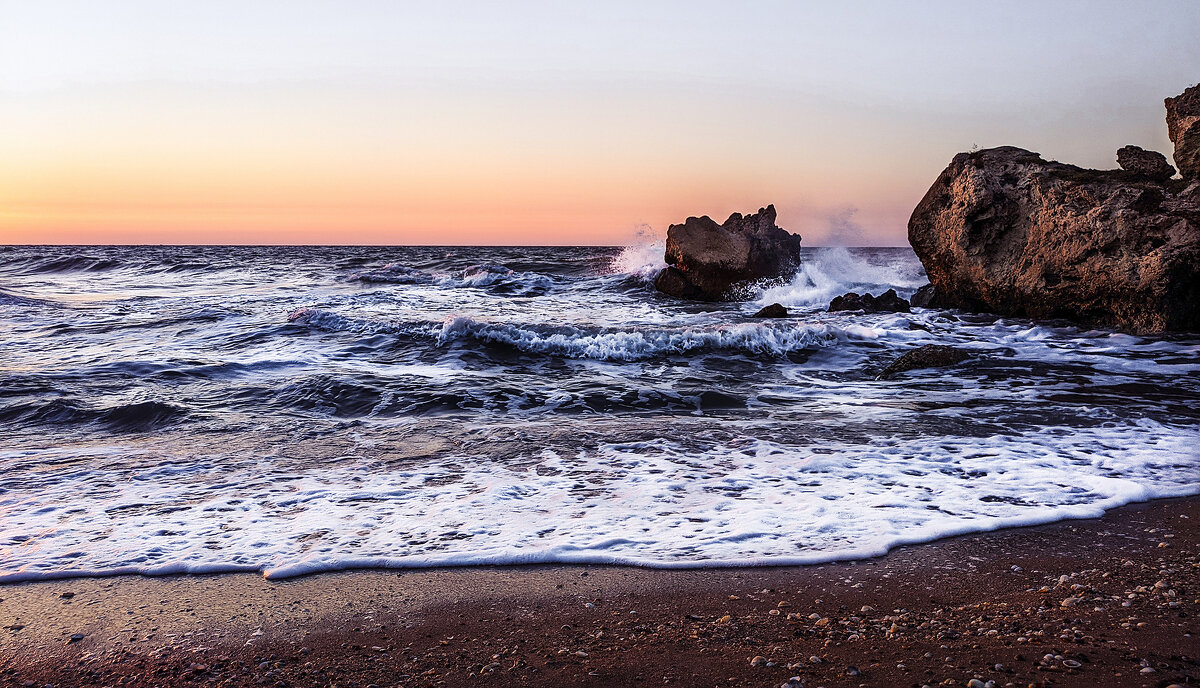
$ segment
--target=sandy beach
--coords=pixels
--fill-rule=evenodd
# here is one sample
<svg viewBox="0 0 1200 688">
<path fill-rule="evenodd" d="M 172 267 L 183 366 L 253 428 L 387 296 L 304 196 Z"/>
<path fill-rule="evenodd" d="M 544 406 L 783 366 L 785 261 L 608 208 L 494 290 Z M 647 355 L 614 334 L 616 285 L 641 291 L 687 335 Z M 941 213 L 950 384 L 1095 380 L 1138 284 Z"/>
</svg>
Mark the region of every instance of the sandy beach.
<svg viewBox="0 0 1200 688">
<path fill-rule="evenodd" d="M 598 685 L 775 686 L 787 683 L 809 686 L 1143 686 L 1194 685 L 1200 675 L 1196 614 L 1200 584 L 1200 498 L 1184 498 L 1127 506 L 1096 519 L 966 536 L 898 549 L 883 558 L 818 566 L 670 571 L 598 566 L 549 566 L 346 572 L 272 582 L 254 575 L 68 579 L 0 586 L 0 684 L 16 686 L 297 686 Z"/>
</svg>

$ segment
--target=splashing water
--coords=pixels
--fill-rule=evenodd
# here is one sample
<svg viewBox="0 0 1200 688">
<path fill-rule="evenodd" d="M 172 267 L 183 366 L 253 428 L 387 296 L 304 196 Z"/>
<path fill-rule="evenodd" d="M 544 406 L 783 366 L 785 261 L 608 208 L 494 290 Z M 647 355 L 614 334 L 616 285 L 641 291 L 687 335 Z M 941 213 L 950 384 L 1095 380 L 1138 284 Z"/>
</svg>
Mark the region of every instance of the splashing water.
<svg viewBox="0 0 1200 688">
<path fill-rule="evenodd" d="M 647 226 L 643 226 L 639 231 L 636 239 L 612 259 L 610 270 L 614 273 L 620 273 L 639 276 L 645 278 L 651 278 L 667 265 L 664 260 L 665 248 L 665 238 Z"/>
<path fill-rule="evenodd" d="M 880 253 L 839 247 L 818 248 L 804 257 L 803 263 L 788 283 L 763 289 L 755 301 L 756 305 L 779 303 L 786 307 L 808 309 L 815 307 L 823 308 L 835 297 L 851 291 L 868 291 L 876 294 L 894 287 L 901 295 L 906 296 L 928 281 L 918 263 L 910 260 L 889 262 L 880 258 Z"/>
</svg>

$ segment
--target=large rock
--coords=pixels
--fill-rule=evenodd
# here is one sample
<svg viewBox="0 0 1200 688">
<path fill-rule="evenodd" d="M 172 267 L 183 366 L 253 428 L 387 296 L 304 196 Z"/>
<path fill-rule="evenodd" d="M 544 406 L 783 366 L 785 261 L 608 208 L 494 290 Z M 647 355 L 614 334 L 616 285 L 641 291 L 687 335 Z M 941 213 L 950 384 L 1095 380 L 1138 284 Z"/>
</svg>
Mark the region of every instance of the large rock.
<svg viewBox="0 0 1200 688">
<path fill-rule="evenodd" d="M 1179 180 L 1156 181 L 1124 170 L 1096 171 L 1044 160 L 1038 154 L 1012 146 L 956 155 L 912 213 L 908 236 L 933 285 L 933 305 L 1036 318 L 1066 317 L 1090 325 L 1109 326 L 1141 332 L 1172 330 L 1200 331 L 1200 192 Z"/>
<path fill-rule="evenodd" d="M 1156 181 L 1164 181 L 1174 176 L 1176 171 L 1167 161 L 1164 155 L 1155 151 L 1149 151 L 1137 146 L 1127 145 L 1117 150 L 1117 161 L 1120 168 L 1146 177 Z"/>
<path fill-rule="evenodd" d="M 670 225 L 667 234 L 665 260 L 669 265 L 655 278 L 655 286 L 664 293 L 683 298 L 710 301 L 732 298 L 731 288 L 740 283 L 758 279 L 787 275 L 799 264 L 801 237 L 775 226 L 776 212 L 772 204 L 755 213 L 745 216 L 735 212 L 720 226 L 709 217 L 690 217 L 682 224 Z"/>
<path fill-rule="evenodd" d="M 1174 146 L 1174 159 L 1182 177 L 1190 181 L 1200 179 L 1200 84 L 1186 89 L 1181 95 L 1165 100 L 1168 135 Z"/>
</svg>

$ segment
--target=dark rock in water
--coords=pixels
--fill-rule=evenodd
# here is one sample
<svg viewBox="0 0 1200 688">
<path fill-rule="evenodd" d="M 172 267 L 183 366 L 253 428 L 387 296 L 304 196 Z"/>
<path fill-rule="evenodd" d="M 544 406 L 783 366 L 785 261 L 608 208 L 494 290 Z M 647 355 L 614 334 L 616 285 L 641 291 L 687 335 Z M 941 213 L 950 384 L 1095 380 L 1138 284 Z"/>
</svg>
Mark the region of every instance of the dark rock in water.
<svg viewBox="0 0 1200 688">
<path fill-rule="evenodd" d="M 1090 325 L 1109 326 L 1141 332 L 1172 330 L 1200 331 L 1200 193 L 1179 180 L 1156 181 L 1122 170 L 1096 171 L 1044 160 L 1035 153 L 1012 146 L 956 155 L 916 207 L 909 222 L 909 241 L 925 268 L 935 293 L 929 305 L 1036 318 L 1068 318 Z"/>
<path fill-rule="evenodd" d="M 915 369 L 934 367 L 942 367 L 956 364 L 969 358 L 970 354 L 965 351 L 950 346 L 940 345 L 924 345 L 902 355 L 885 368 L 876 379 L 888 379 L 899 373 Z"/>
<path fill-rule="evenodd" d="M 707 300 L 703 291 L 689 280 L 682 271 L 672 266 L 668 266 L 659 272 L 654 281 L 654 285 L 658 291 L 680 298 L 692 300 Z"/>
<path fill-rule="evenodd" d="M 752 317 L 757 318 L 779 318 L 788 317 L 789 313 L 787 309 L 778 303 L 775 303 L 764 307 L 754 314 Z"/>
<path fill-rule="evenodd" d="M 801 237 L 775 226 L 776 212 L 772 204 L 751 215 L 733 214 L 720 226 L 709 217 L 689 217 L 683 224 L 671 225 L 667 233 L 665 260 L 669 265 L 655 278 L 655 286 L 659 291 L 682 298 L 711 301 L 729 298 L 731 288 L 740 282 L 786 275 L 799 264 Z"/>
<path fill-rule="evenodd" d="M 923 308 L 929 307 L 936 297 L 936 293 L 932 284 L 926 284 L 916 290 L 909 300 L 911 306 Z"/>
<path fill-rule="evenodd" d="M 1200 179 L 1200 84 L 1186 89 L 1181 95 L 1165 100 L 1167 115 L 1168 135 L 1174 146 L 1174 160 L 1184 180 L 1193 181 Z"/>
<path fill-rule="evenodd" d="M 910 312 L 909 302 L 899 296 L 894 289 L 890 289 L 876 297 L 868 293 L 861 295 L 851 292 L 833 299 L 828 308 L 828 312 L 843 311 L 888 312 Z"/>
<path fill-rule="evenodd" d="M 1127 145 L 1117 150 L 1117 161 L 1120 168 L 1146 177 L 1156 181 L 1164 181 L 1174 176 L 1176 170 L 1167 161 L 1166 157 L 1156 151 L 1149 151 L 1137 146 Z"/>
</svg>

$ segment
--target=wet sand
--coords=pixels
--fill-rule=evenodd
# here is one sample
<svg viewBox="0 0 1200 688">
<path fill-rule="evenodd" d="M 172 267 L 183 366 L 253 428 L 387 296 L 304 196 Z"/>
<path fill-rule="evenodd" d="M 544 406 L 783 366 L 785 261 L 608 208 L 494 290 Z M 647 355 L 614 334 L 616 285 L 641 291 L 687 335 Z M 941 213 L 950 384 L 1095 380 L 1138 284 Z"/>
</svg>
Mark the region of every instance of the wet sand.
<svg viewBox="0 0 1200 688">
<path fill-rule="evenodd" d="M 0 586 L 0 686 L 460 686 L 568 686 L 581 685 L 780 686 L 870 686 L 1135 686 L 1200 685 L 1200 497 L 1126 506 L 1098 519 L 966 536 L 901 548 L 879 559 L 806 567 L 666 571 L 594 566 L 502 567 L 332 573 L 278 582 L 247 574 L 73 579 Z"/>
</svg>

